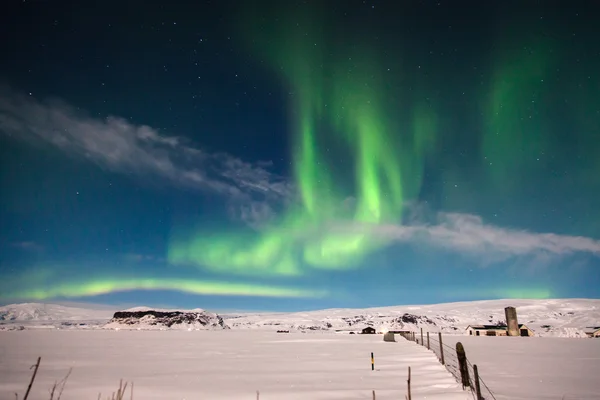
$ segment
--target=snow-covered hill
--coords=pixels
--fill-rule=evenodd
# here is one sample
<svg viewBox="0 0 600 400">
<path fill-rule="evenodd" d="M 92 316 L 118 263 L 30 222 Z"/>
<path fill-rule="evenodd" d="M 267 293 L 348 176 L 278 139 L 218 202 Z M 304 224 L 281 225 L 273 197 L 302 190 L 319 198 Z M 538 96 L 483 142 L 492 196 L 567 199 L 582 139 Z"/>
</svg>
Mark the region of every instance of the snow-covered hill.
<svg viewBox="0 0 600 400">
<path fill-rule="evenodd" d="M 222 318 L 216 314 L 199 309 L 191 311 L 163 310 L 155 310 L 144 307 L 142 308 L 136 308 L 124 311 L 119 311 L 115 313 L 113 317 L 103 328 L 108 329 L 135 329 L 144 330 L 167 329 L 204 330 L 209 329 L 230 329 L 224 323 Z"/>
<path fill-rule="evenodd" d="M 106 323 L 111 317 L 114 311 L 107 308 L 86 308 L 54 304 L 32 303 L 23 303 L 21 304 L 14 304 L 0 307 L 0 330 L 6 330 L 30 328 L 46 328 L 71 327 L 86 328 L 98 326 Z"/>
<path fill-rule="evenodd" d="M 551 300 L 496 300 L 409 306 L 398 306 L 363 309 L 330 309 L 310 312 L 236 315 L 224 315 L 225 321 L 232 329 L 282 329 L 324 331 L 346 331 L 359 330 L 367 326 L 372 326 L 379 330 L 416 330 L 423 328 L 427 331 L 455 334 L 464 334 L 467 326 L 473 324 L 496 324 L 505 322 L 504 307 L 513 306 L 517 308 L 518 320 L 534 330 L 536 335 L 542 336 L 575 337 L 585 337 L 584 330 L 586 326 L 600 326 L 600 300 L 592 299 L 553 299 Z"/>
<path fill-rule="evenodd" d="M 219 316 L 200 309 L 188 310 L 165 310 L 146 307 L 138 307 L 126 310 L 127 315 L 111 320 L 115 311 L 80 308 L 58 305 L 31 303 L 0 307 L 0 330 L 13 329 L 21 327 L 27 329 L 35 327 L 80 329 L 101 328 L 138 329 L 208 329 L 221 329 L 225 326 L 236 329 L 288 330 L 330 332 L 357 331 L 369 325 L 379 329 L 417 330 L 421 328 L 434 332 L 440 331 L 449 334 L 464 334 L 466 327 L 471 324 L 494 324 L 504 321 L 504 307 L 513 306 L 517 308 L 519 323 L 524 323 L 540 336 L 571 337 L 585 337 L 584 328 L 590 326 L 600 326 L 600 299 L 553 299 L 549 300 L 496 300 L 409 306 L 398 306 L 363 309 L 332 309 L 317 311 L 289 313 L 239 313 Z"/>
</svg>

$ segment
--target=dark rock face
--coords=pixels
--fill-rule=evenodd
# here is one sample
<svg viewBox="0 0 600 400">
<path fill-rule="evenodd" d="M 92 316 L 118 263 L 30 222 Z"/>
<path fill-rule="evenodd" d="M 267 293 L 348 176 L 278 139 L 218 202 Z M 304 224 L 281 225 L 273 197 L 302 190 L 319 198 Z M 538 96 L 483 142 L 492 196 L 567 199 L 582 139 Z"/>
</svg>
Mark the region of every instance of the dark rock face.
<svg viewBox="0 0 600 400">
<path fill-rule="evenodd" d="M 206 312 L 161 311 L 148 310 L 146 311 L 119 311 L 115 313 L 109 324 L 115 323 L 134 326 L 139 325 L 163 326 L 169 328 L 173 326 L 182 324 L 193 325 L 199 324 L 206 327 L 211 328 L 230 329 L 219 315 Z"/>
<path fill-rule="evenodd" d="M 364 322 L 366 320 L 365 316 L 359 315 L 358 316 L 350 317 L 346 317 L 341 319 L 344 321 L 349 325 L 347 326 L 352 326 L 356 324 Z"/>
<path fill-rule="evenodd" d="M 395 322 L 402 323 L 408 323 L 417 325 L 421 323 L 421 324 L 425 324 L 436 325 L 434 321 L 429 318 L 425 316 L 421 316 L 405 313 L 404 315 L 396 319 Z"/>
</svg>

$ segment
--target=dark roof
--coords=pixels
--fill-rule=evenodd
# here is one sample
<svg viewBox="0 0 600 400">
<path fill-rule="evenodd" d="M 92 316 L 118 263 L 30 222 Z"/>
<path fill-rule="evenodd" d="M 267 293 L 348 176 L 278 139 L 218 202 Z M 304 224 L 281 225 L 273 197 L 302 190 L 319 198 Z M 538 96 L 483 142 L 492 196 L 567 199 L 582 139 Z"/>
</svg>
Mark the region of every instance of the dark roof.
<svg viewBox="0 0 600 400">
<path fill-rule="evenodd" d="M 507 326 L 505 325 L 470 325 L 468 326 L 474 329 L 485 330 L 507 330 Z M 518 327 L 519 329 L 526 325 L 523 324 L 519 324 Z"/>
</svg>

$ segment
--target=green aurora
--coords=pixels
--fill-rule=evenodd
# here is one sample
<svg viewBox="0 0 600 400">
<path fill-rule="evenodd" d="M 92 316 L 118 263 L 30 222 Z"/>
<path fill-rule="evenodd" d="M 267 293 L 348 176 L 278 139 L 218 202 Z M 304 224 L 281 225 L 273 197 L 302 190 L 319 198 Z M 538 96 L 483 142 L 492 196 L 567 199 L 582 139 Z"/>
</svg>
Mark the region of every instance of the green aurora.
<svg viewBox="0 0 600 400">
<path fill-rule="evenodd" d="M 420 198 L 426 167 L 439 161 L 440 147 L 451 141 L 448 104 L 442 102 L 434 86 L 444 78 L 417 74 L 406 67 L 414 56 L 400 46 L 393 52 L 349 34 L 348 44 L 340 45 L 338 28 L 327 24 L 325 15 L 294 13 L 267 23 L 245 10 L 241 31 L 246 43 L 238 43 L 266 66 L 285 90 L 293 94 L 288 97 L 290 149 L 297 200 L 266 226 L 253 230 L 242 228 L 217 231 L 200 228 L 190 232 L 188 226 L 174 226 L 168 244 L 166 274 L 184 271 L 193 276 L 199 270 L 220 277 L 213 279 L 110 275 L 43 278 L 45 268 L 36 269 L 41 279 L 31 279 L 33 272 L 29 271 L 26 279 L 0 283 L 0 299 L 30 299 L 75 298 L 131 290 L 172 290 L 190 294 L 303 298 L 340 297 L 349 295 L 316 283 L 309 290 L 296 287 L 303 277 L 325 273 L 338 273 L 368 267 L 368 257 L 391 245 L 391 240 L 370 233 L 370 228 L 383 224 L 402 224 L 407 205 Z M 477 105 L 472 120 L 477 120 L 477 166 L 444 167 L 444 193 L 440 208 L 449 210 L 468 209 L 485 196 L 505 196 L 523 190 L 548 154 L 560 145 L 547 116 L 553 112 L 551 76 L 560 67 L 562 46 L 549 38 L 501 36 L 490 62 L 491 75 L 475 91 L 467 91 Z M 567 178 L 600 190 L 600 165 L 598 133 L 600 120 L 588 117 L 597 112 L 599 82 L 582 89 L 572 88 L 571 98 L 581 96 L 587 100 L 571 106 L 572 125 L 581 131 L 580 150 L 583 160 L 560 160 L 578 164 L 580 174 Z M 451 287 L 443 290 L 446 297 L 549 298 L 556 294 L 555 289 L 509 284 L 505 287 Z M 599 232 L 594 218 L 589 218 L 587 235 Z M 471 190 L 455 192 L 457 182 Z M 469 195 L 480 189 L 486 192 L 479 197 Z M 248 278 L 262 283 L 243 282 Z"/>
<path fill-rule="evenodd" d="M 436 132 L 436 112 L 426 93 L 418 93 L 405 110 L 398 110 L 386 105 L 386 96 L 390 94 L 390 81 L 397 77 L 381 78 L 384 68 L 378 60 L 380 54 L 364 45 L 360 50 L 350 49 L 345 54 L 331 54 L 323 50 L 334 46 L 325 39 L 329 36 L 317 22 L 319 18 L 307 17 L 297 25 L 283 19 L 266 34 L 256 30 L 249 36 L 257 38 L 253 45 L 254 52 L 265 56 L 284 83 L 295 94 L 289 109 L 292 122 L 294 175 L 301 201 L 274 224 L 255 234 L 228 232 L 217 235 L 200 231 L 187 237 L 174 236 L 167 259 L 174 264 L 194 264 L 220 273 L 268 276 L 296 276 L 306 273 L 306 267 L 314 269 L 340 270 L 358 267 L 367 255 L 388 245 L 388 241 L 368 235 L 368 226 L 383 223 L 401 223 L 404 204 L 418 195 L 421 184 L 425 159 L 435 144 Z M 353 186 L 350 190 L 339 184 L 344 180 L 334 174 L 340 163 L 335 161 L 335 157 L 341 158 L 343 165 L 354 164 Z M 340 223 L 356 222 L 364 228 L 360 232 L 345 233 L 328 229 Z M 342 206 L 347 198 L 353 199 L 353 210 Z"/>
<path fill-rule="evenodd" d="M 247 283 L 238 283 L 211 281 L 201 281 L 188 279 L 152 278 L 119 279 L 112 277 L 107 279 L 96 279 L 88 281 L 72 282 L 53 285 L 49 288 L 36 288 L 15 292 L 4 292 L 0 298 L 15 300 L 23 299 L 36 300 L 43 300 L 55 298 L 75 298 L 87 296 L 95 296 L 109 293 L 134 290 L 174 290 L 186 293 L 202 295 L 281 297 L 297 298 L 312 297 L 324 297 L 327 293 L 323 291 L 298 289 L 286 287 L 280 287 L 269 285 L 259 285 Z"/>
</svg>

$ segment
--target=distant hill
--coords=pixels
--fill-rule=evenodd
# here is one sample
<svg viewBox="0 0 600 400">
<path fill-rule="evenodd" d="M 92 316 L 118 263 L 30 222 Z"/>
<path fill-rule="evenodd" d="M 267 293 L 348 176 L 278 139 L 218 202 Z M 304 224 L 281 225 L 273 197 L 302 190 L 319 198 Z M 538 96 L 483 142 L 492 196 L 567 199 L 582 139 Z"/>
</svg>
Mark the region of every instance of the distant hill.
<svg viewBox="0 0 600 400">
<path fill-rule="evenodd" d="M 372 326 L 379 330 L 423 330 L 451 334 L 464 334 L 466 327 L 471 324 L 495 324 L 504 322 L 504 307 L 513 306 L 517 308 L 519 323 L 523 323 L 532 328 L 537 336 L 572 337 L 585 337 L 584 329 L 589 326 L 600 326 L 600 299 L 551 299 L 547 300 L 496 300 L 438 304 L 434 305 L 398 306 L 362 309 L 331 309 L 316 311 L 288 313 L 242 313 L 218 315 L 201 309 L 187 310 L 166 310 L 147 307 L 137 307 L 122 311 L 89 309 L 59 305 L 34 303 L 18 304 L 0 307 L 0 330 L 44 328 L 71 329 L 216 329 L 246 329 L 334 332 L 357 331 L 367 326 Z"/>
<path fill-rule="evenodd" d="M 49 323 L 67 321 L 92 321 L 97 320 L 106 322 L 113 314 L 115 310 L 92 308 L 85 308 L 53 304 L 33 303 L 23 303 L 21 304 L 14 304 L 0 307 L 0 323 L 26 323 L 45 322 Z"/>
<path fill-rule="evenodd" d="M 232 329 L 254 329 L 330 331 L 356 331 L 370 325 L 379 330 L 418 330 L 422 328 L 427 331 L 455 334 L 464 334 L 466 326 L 473 324 L 496 324 L 505 322 L 504 307 L 509 306 L 517 307 L 518 321 L 534 330 L 536 336 L 573 337 L 585 337 L 585 326 L 600 326 L 600 299 L 553 299 L 549 300 L 500 300 L 478 301 L 424 305 L 397 306 L 362 309 L 330 309 L 317 311 L 288 313 L 268 313 L 224 315 L 225 321 Z"/>
</svg>

